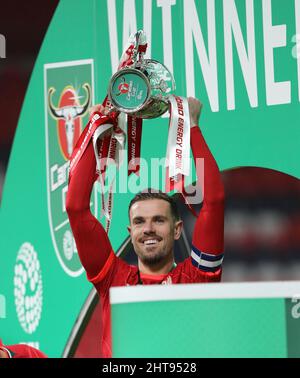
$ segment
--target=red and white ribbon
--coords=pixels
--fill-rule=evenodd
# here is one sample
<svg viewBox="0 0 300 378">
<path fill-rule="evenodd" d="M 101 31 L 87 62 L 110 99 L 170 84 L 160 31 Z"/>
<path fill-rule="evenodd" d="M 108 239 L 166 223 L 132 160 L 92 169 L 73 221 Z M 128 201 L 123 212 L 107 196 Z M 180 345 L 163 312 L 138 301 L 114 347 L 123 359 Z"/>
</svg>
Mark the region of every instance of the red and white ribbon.
<svg viewBox="0 0 300 378">
<path fill-rule="evenodd" d="M 136 33 L 131 34 L 125 47 L 119 63 L 117 71 L 127 66 L 130 66 L 134 64 L 138 53 L 145 53 L 147 48 L 147 41 L 145 32 L 141 30 Z"/>
<path fill-rule="evenodd" d="M 78 163 L 92 138 L 96 161 L 96 170 L 100 184 L 102 193 L 101 192 L 102 213 L 106 218 L 106 227 L 107 233 L 111 222 L 112 206 L 113 195 L 112 195 L 115 178 L 114 177 L 110 186 L 107 200 L 105 200 L 103 192 L 107 165 L 112 162 L 119 168 L 124 158 L 125 152 L 124 152 L 126 136 L 125 131 L 126 115 L 122 113 L 111 113 L 108 117 L 96 112 L 92 114 L 88 123 L 77 142 L 72 154 L 70 163 L 69 180 L 70 180 Z M 147 47 L 145 32 L 140 31 L 131 35 L 123 52 L 118 66 L 118 70 L 134 64 L 138 53 L 141 57 L 146 51 Z M 103 106 L 109 109 L 113 110 L 107 95 L 103 102 Z M 108 130 L 112 131 L 110 136 L 105 136 Z M 140 147 L 138 143 L 137 148 L 138 152 Z M 140 143 L 140 139 L 136 142 Z"/>
<path fill-rule="evenodd" d="M 140 156 L 141 146 L 142 124 L 142 119 L 130 116 L 128 116 L 128 126 L 127 130 L 128 140 L 128 177 L 133 173 L 139 176 L 140 166 Z"/>
<path fill-rule="evenodd" d="M 92 137 L 94 133 L 99 127 L 101 125 L 106 122 L 109 118 L 100 114 L 100 113 L 96 112 L 92 114 L 88 123 L 84 130 L 80 136 L 72 153 L 70 164 L 70 170 L 69 177 L 70 179 L 73 173 L 76 168 L 77 164 L 81 158 L 88 145 L 90 140 Z"/>
<path fill-rule="evenodd" d="M 166 160 L 167 171 L 166 180 L 166 191 L 170 191 L 176 189 L 182 192 L 184 187 L 184 177 L 190 175 L 190 122 L 188 102 L 186 98 L 181 97 L 174 95 L 169 95 L 170 110 L 170 119 Z"/>
<path fill-rule="evenodd" d="M 98 180 L 100 184 L 101 202 L 102 206 L 101 213 L 101 218 L 103 215 L 106 219 L 106 232 L 108 232 L 111 223 L 113 203 L 113 192 L 116 175 L 115 173 L 109 186 L 107 198 L 105 200 L 104 186 L 106 170 L 108 164 L 115 164 L 118 171 L 124 160 L 126 136 L 125 131 L 124 116 L 120 114 L 119 117 L 120 119 L 118 123 L 104 124 L 95 131 L 93 137 L 93 145 L 96 159 L 96 163 L 98 176 Z M 109 138 L 104 136 L 109 129 L 111 133 Z"/>
</svg>

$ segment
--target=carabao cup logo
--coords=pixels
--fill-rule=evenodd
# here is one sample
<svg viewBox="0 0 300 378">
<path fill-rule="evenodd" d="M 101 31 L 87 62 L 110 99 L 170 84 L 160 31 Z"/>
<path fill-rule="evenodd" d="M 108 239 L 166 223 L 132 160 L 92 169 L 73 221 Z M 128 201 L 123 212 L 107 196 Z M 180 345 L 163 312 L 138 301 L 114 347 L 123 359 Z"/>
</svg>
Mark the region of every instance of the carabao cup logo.
<svg viewBox="0 0 300 378">
<path fill-rule="evenodd" d="M 66 87 L 62 93 L 59 104 L 56 108 L 52 102 L 52 96 L 55 90 L 52 86 L 48 91 L 48 103 L 50 114 L 57 122 L 57 126 L 58 138 L 61 149 L 61 153 L 66 160 L 70 159 L 74 146 L 81 132 L 81 117 L 86 113 L 90 103 L 91 93 L 90 87 L 86 82 L 83 86 L 87 94 L 85 104 L 79 105 L 78 96 L 74 88 L 71 86 Z"/>
<path fill-rule="evenodd" d="M 84 126 L 83 121 L 88 122 L 88 109 L 91 103 L 91 87 L 89 83 L 84 82 L 76 88 L 71 85 L 62 86 L 58 81 L 57 84 L 61 90 L 54 86 L 54 79 L 46 85 L 46 108 L 47 112 L 46 129 L 47 180 L 48 194 L 48 212 L 51 234 L 54 248 L 58 259 L 62 267 L 67 274 L 74 277 L 80 275 L 83 271 L 78 255 L 75 242 L 71 231 L 66 209 L 66 197 L 68 186 L 68 179 L 70 159 L 74 148 Z"/>
</svg>

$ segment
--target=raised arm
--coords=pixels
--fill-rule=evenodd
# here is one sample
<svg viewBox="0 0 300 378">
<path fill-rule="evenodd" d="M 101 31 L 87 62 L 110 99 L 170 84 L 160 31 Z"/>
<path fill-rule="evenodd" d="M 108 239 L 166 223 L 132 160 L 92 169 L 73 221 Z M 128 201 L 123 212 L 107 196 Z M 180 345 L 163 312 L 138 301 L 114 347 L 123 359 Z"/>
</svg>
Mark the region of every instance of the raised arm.
<svg viewBox="0 0 300 378">
<path fill-rule="evenodd" d="M 191 255 L 193 264 L 204 271 L 216 273 L 219 276 L 221 272 L 221 264 L 223 259 L 224 243 L 224 189 L 219 170 L 217 164 L 204 139 L 199 127 L 199 119 L 201 112 L 202 104 L 197 100 L 193 98 L 188 98 L 191 122 L 191 146 L 195 163 L 196 164 L 197 159 L 203 159 L 204 165 L 203 180 L 203 204 L 195 225 L 192 242 L 192 253 Z"/>
<path fill-rule="evenodd" d="M 90 210 L 90 198 L 94 182 L 96 178 L 96 165 L 92 142 L 91 140 L 82 157 L 79 161 L 69 183 L 68 191 L 66 201 L 66 207 L 70 223 L 75 240 L 81 262 L 87 273 L 88 279 L 92 280 L 100 274 L 108 260 L 113 257 L 111 244 L 105 231 L 101 224 L 92 214 Z"/>
</svg>

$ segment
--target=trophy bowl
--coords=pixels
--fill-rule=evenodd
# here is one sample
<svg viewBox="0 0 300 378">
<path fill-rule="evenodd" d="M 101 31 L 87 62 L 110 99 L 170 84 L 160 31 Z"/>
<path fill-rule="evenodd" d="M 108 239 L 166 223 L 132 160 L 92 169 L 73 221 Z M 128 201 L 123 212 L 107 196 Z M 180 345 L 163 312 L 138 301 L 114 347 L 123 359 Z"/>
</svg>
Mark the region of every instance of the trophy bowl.
<svg viewBox="0 0 300 378">
<path fill-rule="evenodd" d="M 110 80 L 108 91 L 108 97 L 114 108 L 120 111 L 139 118 L 149 119 L 159 117 L 167 111 L 169 107 L 168 102 L 168 95 L 172 93 L 175 89 L 175 84 L 172 73 L 161 63 L 155 60 L 150 59 L 146 59 L 139 62 L 134 66 L 129 68 L 126 67 L 115 73 Z"/>
</svg>

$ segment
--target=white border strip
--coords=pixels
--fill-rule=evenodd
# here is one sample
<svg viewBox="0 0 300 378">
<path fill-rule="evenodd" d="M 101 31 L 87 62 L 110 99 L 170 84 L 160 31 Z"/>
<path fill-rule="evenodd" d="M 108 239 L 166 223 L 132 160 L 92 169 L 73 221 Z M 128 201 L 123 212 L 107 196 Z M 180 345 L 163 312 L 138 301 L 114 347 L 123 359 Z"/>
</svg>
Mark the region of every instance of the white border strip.
<svg viewBox="0 0 300 378">
<path fill-rule="evenodd" d="M 93 65 L 94 61 L 94 59 L 84 59 L 82 60 L 64 61 L 63 62 L 49 63 L 44 64 L 44 68 L 47 69 L 55 68 L 68 67 L 80 65 L 89 65 L 89 64 Z"/>
<path fill-rule="evenodd" d="M 300 298 L 300 281 L 276 281 L 272 282 L 228 283 L 184 284 L 168 285 L 144 285 L 121 287 L 114 287 L 110 289 L 110 303 L 115 304 L 139 302 L 180 300 L 211 299 L 254 298 L 290 298 L 295 297 Z"/>
</svg>

